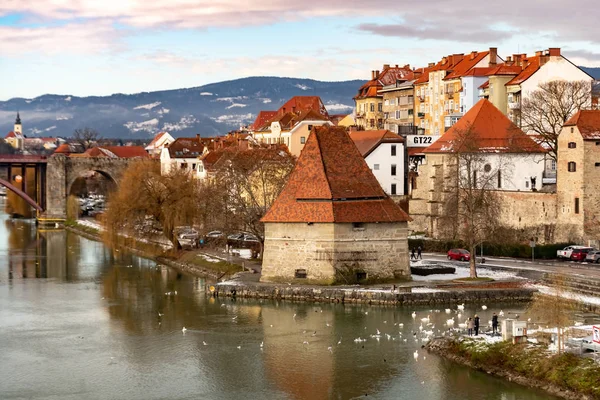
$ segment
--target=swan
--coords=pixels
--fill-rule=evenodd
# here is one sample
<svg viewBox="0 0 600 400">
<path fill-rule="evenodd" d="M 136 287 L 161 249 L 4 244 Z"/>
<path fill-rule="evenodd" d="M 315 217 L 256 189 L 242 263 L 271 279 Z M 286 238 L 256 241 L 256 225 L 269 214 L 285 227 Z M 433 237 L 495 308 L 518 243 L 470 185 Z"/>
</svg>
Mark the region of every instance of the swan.
<svg viewBox="0 0 600 400">
<path fill-rule="evenodd" d="M 184 333 L 188 330 L 184 327 L 182 329 L 183 334 Z"/>
<path fill-rule="evenodd" d="M 465 305 L 464 303 L 457 306 L 458 311 L 459 310 L 463 311 L 465 309 Z"/>
<path fill-rule="evenodd" d="M 486 305 L 483 305 L 481 306 L 482 310 L 485 310 L 483 311 L 487 310 L 487 306 Z"/>
<path fill-rule="evenodd" d="M 445 309 L 445 312 L 448 314 L 450 314 L 452 310 L 450 309 Z"/>
<path fill-rule="evenodd" d="M 504 315 L 503 309 L 502 311 L 501 309 L 498 315 L 501 317 L 505 316 Z"/>
<path fill-rule="evenodd" d="M 422 323 L 423 322 L 427 322 L 426 323 L 430 321 L 430 315 L 427 315 L 427 317 L 421 318 Z"/>
<path fill-rule="evenodd" d="M 415 311 L 413 311 L 412 315 L 411 313 L 412 317 L 412 318 L 416 318 L 417 315 Z"/>
<path fill-rule="evenodd" d="M 455 323 L 455 322 L 454 318 L 451 318 L 447 320 L 446 323 L 448 325 L 449 325 L 453 326 Z"/>
<path fill-rule="evenodd" d="M 415 350 L 415 352 L 413 354 L 414 359 L 417 360 L 419 356 L 418 351 L 419 350 Z"/>
</svg>

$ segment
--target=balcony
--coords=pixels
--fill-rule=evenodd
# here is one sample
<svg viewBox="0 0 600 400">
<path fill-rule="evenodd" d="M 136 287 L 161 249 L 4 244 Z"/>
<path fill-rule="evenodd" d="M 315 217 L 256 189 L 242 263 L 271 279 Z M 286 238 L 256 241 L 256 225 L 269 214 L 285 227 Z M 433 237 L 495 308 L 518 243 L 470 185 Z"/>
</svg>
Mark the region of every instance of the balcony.
<svg viewBox="0 0 600 400">
<path fill-rule="evenodd" d="M 417 96 L 417 97 L 421 103 L 422 102 L 426 99 L 425 98 L 424 96 Z"/>
<path fill-rule="evenodd" d="M 454 97 L 454 91 L 449 91 L 447 92 L 446 93 L 446 98 L 449 99 L 453 99 Z"/>
<path fill-rule="evenodd" d="M 425 117 L 425 113 L 423 112 L 418 112 L 417 115 L 418 118 L 423 118 Z"/>
<path fill-rule="evenodd" d="M 512 102 L 508 103 L 508 108 L 511 110 L 519 110 L 521 107 L 521 105 L 519 101 L 515 102 Z"/>
</svg>

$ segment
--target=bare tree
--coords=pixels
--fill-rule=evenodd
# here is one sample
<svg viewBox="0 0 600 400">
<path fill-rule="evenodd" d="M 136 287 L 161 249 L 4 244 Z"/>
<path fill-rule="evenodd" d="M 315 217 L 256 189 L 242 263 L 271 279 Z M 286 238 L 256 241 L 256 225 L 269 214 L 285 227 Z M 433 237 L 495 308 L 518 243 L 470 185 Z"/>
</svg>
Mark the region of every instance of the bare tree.
<svg viewBox="0 0 600 400">
<path fill-rule="evenodd" d="M 0 139 L 0 154 L 14 154 L 18 151 L 15 148 L 3 139 Z"/>
<path fill-rule="evenodd" d="M 255 148 L 255 149 L 231 153 L 220 161 L 220 165 L 215 176 L 215 184 L 226 197 L 226 204 L 244 229 L 256 235 L 262 244 L 264 240 L 264 224 L 259 221 L 271 206 L 283 188 L 295 164 L 295 158 L 286 150 L 275 148 Z"/>
<path fill-rule="evenodd" d="M 118 190 L 109 197 L 108 208 L 105 214 L 105 238 L 112 243 L 119 242 L 124 235 L 139 236 L 144 234 L 143 227 L 148 224 L 160 224 L 164 235 L 177 250 L 180 246 L 175 230 L 177 226 L 190 224 L 195 218 L 197 207 L 196 198 L 197 186 L 189 174 L 176 170 L 165 176 L 161 176 L 160 169 L 160 164 L 152 160 L 145 160 L 134 163 L 125 171 Z"/>
<path fill-rule="evenodd" d="M 79 128 L 75 130 L 73 134 L 73 138 L 76 143 L 80 144 L 84 151 L 90 148 L 95 146 L 100 137 L 99 133 L 95 130 L 91 128 L 86 127 L 84 128 Z"/>
<path fill-rule="evenodd" d="M 444 195 L 442 205 L 442 214 L 437 225 L 446 227 L 446 235 L 454 239 L 462 239 L 466 244 L 471 254 L 470 263 L 470 278 L 477 278 L 476 259 L 476 246 L 493 237 L 494 232 L 499 225 L 500 215 L 499 199 L 496 192 L 498 180 L 508 178 L 505 158 L 493 149 L 491 154 L 482 149 L 483 145 L 479 141 L 479 135 L 470 127 L 463 131 L 457 131 L 455 139 L 451 144 L 452 150 L 449 155 L 448 174 L 444 176 Z"/>
<path fill-rule="evenodd" d="M 591 83 L 587 81 L 572 81 L 556 80 L 542 83 L 539 88 L 531 93 L 522 100 L 521 109 L 521 126 L 525 132 L 539 135 L 542 145 L 546 146 L 551 150 L 549 156 L 556 160 L 558 141 L 558 136 L 565 122 L 579 110 L 591 104 Z"/>
</svg>

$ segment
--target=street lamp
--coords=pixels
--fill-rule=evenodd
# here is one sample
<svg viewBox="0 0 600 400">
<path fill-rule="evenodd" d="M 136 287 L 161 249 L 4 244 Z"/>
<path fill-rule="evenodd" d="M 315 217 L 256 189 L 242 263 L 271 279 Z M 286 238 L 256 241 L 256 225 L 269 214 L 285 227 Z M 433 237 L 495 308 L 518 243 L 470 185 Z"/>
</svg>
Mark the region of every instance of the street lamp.
<svg viewBox="0 0 600 400">
<path fill-rule="evenodd" d="M 17 175 L 13 177 L 14 181 L 18 183 L 21 183 L 22 181 L 22 177 L 21 175 Z"/>
</svg>

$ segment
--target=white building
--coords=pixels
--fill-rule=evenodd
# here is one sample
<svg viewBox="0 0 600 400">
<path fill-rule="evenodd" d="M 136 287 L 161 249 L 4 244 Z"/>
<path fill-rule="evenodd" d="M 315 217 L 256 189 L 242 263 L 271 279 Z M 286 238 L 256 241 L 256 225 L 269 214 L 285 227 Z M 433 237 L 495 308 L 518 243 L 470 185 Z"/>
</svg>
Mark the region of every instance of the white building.
<svg viewBox="0 0 600 400">
<path fill-rule="evenodd" d="M 151 157 L 161 156 L 162 149 L 168 146 L 176 140 L 167 132 L 161 132 L 156 134 L 152 141 L 145 147 L 145 149 Z"/>
<path fill-rule="evenodd" d="M 178 138 L 169 145 L 163 148 L 160 154 L 161 168 L 161 174 L 166 175 L 175 170 L 181 170 L 195 175 L 197 170 L 198 157 L 204 154 L 208 151 L 207 143 L 210 143 L 210 139 L 203 140 L 198 134 L 195 138 Z"/>
<path fill-rule="evenodd" d="M 385 192 L 389 195 L 405 195 L 407 192 L 406 183 L 407 185 L 405 158 L 405 146 L 404 139 L 400 136 L 387 130 L 373 130 L 369 131 L 351 131 L 350 136 L 367 163 L 369 167 Z"/>
</svg>

